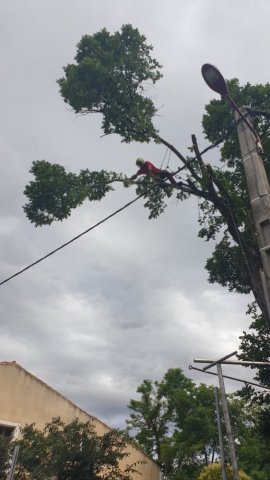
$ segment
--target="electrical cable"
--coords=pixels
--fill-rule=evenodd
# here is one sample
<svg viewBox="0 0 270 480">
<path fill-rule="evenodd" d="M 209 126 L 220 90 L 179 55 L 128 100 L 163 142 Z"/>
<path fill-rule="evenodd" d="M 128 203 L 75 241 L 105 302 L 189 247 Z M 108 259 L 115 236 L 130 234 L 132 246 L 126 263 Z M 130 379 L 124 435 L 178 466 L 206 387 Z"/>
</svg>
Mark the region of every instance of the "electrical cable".
<svg viewBox="0 0 270 480">
<path fill-rule="evenodd" d="M 231 206 L 229 197 L 227 193 L 225 193 L 225 197 L 228 205 L 228 207 L 232 220 L 237 236 L 239 243 L 239 245 L 242 251 L 245 261 L 250 277 L 251 281 L 252 282 L 254 291 L 256 291 L 255 284 L 256 286 L 255 281 L 253 275 L 253 274 L 250 268 L 245 250 L 243 244 L 239 229 L 238 228 L 236 223 L 234 214 L 232 209 Z"/>
<path fill-rule="evenodd" d="M 256 292 L 256 284 L 253 273 L 251 270 L 246 253 L 244 247 L 240 232 L 238 228 L 236 223 L 235 218 L 233 211 L 231 207 L 230 200 L 228 195 L 225 191 L 225 196 L 228 206 L 228 207 L 236 233 L 239 243 L 240 248 L 242 251 L 247 269 L 250 277 L 253 292 Z M 263 315 L 268 319 L 268 315 L 263 306 L 264 305 L 260 305 Z"/>
<path fill-rule="evenodd" d="M 42 257 L 36 261 L 12 275 L 1 282 L 0 281 L 0 286 L 1 286 L 17 276 L 23 273 L 44 260 L 62 249 L 75 241 L 87 233 L 101 225 L 114 216 L 130 206 L 138 200 L 156 187 L 156 183 L 155 185 L 151 186 L 147 191 L 142 193 L 132 200 L 120 208 L 116 210 L 111 214 L 101 220 L 94 225 L 90 227 L 86 230 L 71 239 L 47 254 Z M 161 185 L 167 180 L 165 179 L 158 184 Z"/>
<path fill-rule="evenodd" d="M 210 150 L 217 147 L 219 144 L 227 140 L 231 135 L 240 122 L 242 120 L 240 119 L 239 119 L 233 123 L 226 134 L 226 135 L 223 136 L 218 138 L 216 141 L 207 147 L 202 151 L 201 151 L 199 155 L 201 156 L 208 152 Z M 177 173 L 187 168 L 188 164 L 192 162 L 198 158 L 198 154 L 187 161 L 185 165 L 179 169 Z"/>
<path fill-rule="evenodd" d="M 265 116 L 266 118 L 270 119 L 270 112 L 267 112 L 252 108 L 253 107 L 245 107 L 248 112 L 251 116 Z"/>
<path fill-rule="evenodd" d="M 147 190 L 147 191 L 140 194 L 134 199 L 115 211 L 111 214 L 106 217 L 84 231 L 50 252 L 24 268 L 18 271 L 14 274 L 0 282 L 0 286 L 1 286 L 17 276 L 18 276 L 31 268 L 46 259 L 75 241 L 87 233 L 101 225 L 114 216 L 130 206 L 142 197 L 146 195 L 150 191 L 156 187 L 156 185 L 154 185 Z M 213 144 L 208 147 L 199 154 L 202 155 L 212 148 L 216 147 L 219 144 L 229 136 L 227 132 L 225 137 L 219 139 Z M 172 174 L 174 176 L 187 167 L 187 164 L 183 167 L 179 168 Z M 197 159 L 199 155 L 197 155 L 190 159 L 187 163 L 189 163 Z M 166 178 L 159 183 L 159 186 L 166 182 Z M 232 132 L 230 128 L 230 135 Z M 166 158 L 167 153 L 166 151 L 165 158 Z M 235 126 L 238 122 L 233 125 Z"/>
<path fill-rule="evenodd" d="M 0 282 L 0 286 L 31 268 L 55 253 L 59 251 L 65 247 L 81 237 L 90 231 L 96 228 L 103 223 L 122 211 L 134 203 L 146 193 L 144 193 L 139 195 L 134 199 L 123 206 L 89 228 L 71 239 L 60 246 L 39 259 L 11 276 L 5 279 L 4 281 Z"/>
</svg>

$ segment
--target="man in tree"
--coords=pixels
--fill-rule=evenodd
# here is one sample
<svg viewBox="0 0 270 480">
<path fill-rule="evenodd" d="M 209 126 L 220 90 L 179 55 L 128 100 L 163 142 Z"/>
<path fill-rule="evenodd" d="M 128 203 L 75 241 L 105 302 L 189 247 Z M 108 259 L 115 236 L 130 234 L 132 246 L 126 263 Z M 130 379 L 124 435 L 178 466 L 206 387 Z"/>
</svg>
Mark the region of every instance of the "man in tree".
<svg viewBox="0 0 270 480">
<path fill-rule="evenodd" d="M 160 169 L 154 166 L 151 162 L 147 161 L 146 161 L 142 158 L 137 158 L 136 163 L 136 164 L 139 168 L 139 169 L 136 174 L 133 175 L 130 179 L 130 180 L 134 180 L 139 176 L 141 175 L 145 175 L 151 179 L 155 181 L 160 181 L 164 182 L 167 178 L 169 180 L 172 185 L 177 185 L 177 183 L 172 174 L 166 170 Z"/>
<path fill-rule="evenodd" d="M 63 100 L 77 113 L 99 113 L 102 118 L 102 128 L 104 135 L 119 134 L 123 143 L 129 143 L 133 141 L 144 143 L 154 142 L 166 146 L 182 164 L 182 174 L 176 188 L 149 188 L 146 182 L 136 182 L 136 194 L 145 199 L 144 206 L 150 210 L 149 218 L 156 218 L 165 211 L 167 201 L 174 193 L 177 201 L 193 197 L 198 198 L 200 210 L 199 225 L 199 238 L 216 241 L 214 252 L 206 264 L 210 283 L 217 283 L 228 288 L 229 291 L 248 294 L 253 291 L 257 303 L 262 313 L 267 310 L 260 271 L 262 267 L 250 206 L 234 117 L 230 105 L 223 100 L 215 99 L 208 104 L 203 119 L 203 127 L 206 138 L 212 143 L 207 149 L 222 144 L 221 155 L 222 168 L 215 166 L 207 168 L 198 147 L 196 136 L 192 134 L 192 148 L 195 157 L 186 157 L 173 145 L 161 136 L 153 123 L 158 110 L 147 93 L 150 84 L 154 84 L 162 77 L 160 64 L 151 56 L 152 46 L 146 43 L 146 37 L 130 24 L 122 26 L 121 30 L 111 34 L 105 28 L 92 35 L 84 35 L 78 44 L 74 63 L 64 66 L 64 75 L 58 82 Z M 105 170 L 95 171 L 83 170 L 78 174 L 69 173 L 60 165 L 39 160 L 34 162 L 31 171 L 35 178 L 26 186 L 25 191 L 28 201 L 24 208 L 27 218 L 37 226 L 48 225 L 56 220 L 61 221 L 69 216 L 72 210 L 86 201 L 99 201 L 114 188 L 113 183 L 120 182 L 127 186 L 126 178 L 120 173 Z M 231 97 L 240 105 L 250 105 L 254 115 L 254 127 L 262 141 L 265 153 L 265 167 L 270 178 L 270 124 L 269 120 L 270 102 L 270 85 L 240 85 L 236 78 L 227 82 Z M 246 360 L 269 360 L 269 329 L 264 326 L 265 319 L 255 312 L 251 327 L 256 333 L 243 334 L 241 349 Z M 259 369 L 260 383 L 270 385 L 269 369 Z M 249 312 L 257 308 L 251 306 Z"/>
</svg>

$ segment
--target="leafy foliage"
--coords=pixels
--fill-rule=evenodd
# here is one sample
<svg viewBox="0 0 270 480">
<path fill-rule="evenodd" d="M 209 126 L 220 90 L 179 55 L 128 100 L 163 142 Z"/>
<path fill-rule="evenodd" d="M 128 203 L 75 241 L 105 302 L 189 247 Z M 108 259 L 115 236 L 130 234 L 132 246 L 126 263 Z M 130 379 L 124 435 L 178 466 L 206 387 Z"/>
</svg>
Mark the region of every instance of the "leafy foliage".
<svg viewBox="0 0 270 480">
<path fill-rule="evenodd" d="M 68 65 L 64 68 L 65 76 L 58 81 L 61 94 L 66 102 L 74 109 L 76 113 L 97 112 L 103 115 L 102 127 L 105 134 L 117 133 L 122 136 L 123 141 L 128 142 L 132 140 L 141 141 L 149 140 L 157 133 L 151 121 L 156 112 L 156 108 L 150 98 L 143 95 L 144 84 L 149 81 L 154 83 L 161 78 L 160 70 L 161 66 L 156 60 L 151 58 L 150 53 L 153 47 L 145 43 L 146 38 L 130 25 L 123 25 L 121 31 L 110 34 L 105 28 L 93 35 L 84 35 L 77 46 L 76 63 Z"/>
<path fill-rule="evenodd" d="M 207 262 L 206 267 L 209 272 L 209 278 L 211 282 L 216 282 L 228 287 L 229 289 L 243 293 L 253 290 L 255 297 L 264 312 L 263 301 L 259 300 L 258 293 L 261 288 L 258 276 L 261 267 L 259 259 L 259 254 L 254 233 L 255 229 L 251 215 L 244 174 L 236 135 L 231 135 L 223 144 L 221 151 L 221 160 L 227 168 L 220 177 L 228 195 L 233 209 L 234 218 L 239 228 L 242 242 L 232 242 L 225 233 L 222 240 L 218 243 L 212 256 Z M 264 150 L 263 158 L 266 171 L 270 177 L 270 138 L 269 134 L 270 124 L 270 84 L 262 85 L 254 85 L 248 84 L 240 86 L 238 80 L 234 79 L 228 82 L 230 94 L 239 105 L 248 105 L 257 131 L 261 139 Z M 248 312 L 253 319 L 249 332 L 245 331 L 240 338 L 241 353 L 238 357 L 243 360 L 258 361 L 269 361 L 269 327 L 265 324 L 265 320 L 257 308 L 256 303 L 249 307 Z M 233 120 L 229 107 L 220 101 L 213 100 L 206 107 L 206 113 L 203 118 L 203 124 L 206 135 L 212 142 L 231 128 Z M 255 392 L 254 388 L 245 387 L 242 392 L 243 397 L 255 400 L 269 402 L 269 393 Z M 254 379 L 266 386 L 270 387 L 270 374 L 268 368 L 259 368 Z"/>
<path fill-rule="evenodd" d="M 76 418 L 69 424 L 64 424 L 59 418 L 55 418 L 45 426 L 44 430 L 40 431 L 33 425 L 26 426 L 22 431 L 22 438 L 16 442 L 20 445 L 20 453 L 17 471 L 16 480 L 24 480 L 28 475 L 30 480 L 44 480 L 55 475 L 60 480 L 99 480 L 103 479 L 110 480 L 117 478 L 121 480 L 130 480 L 130 474 L 136 471 L 134 466 L 126 466 L 122 471 L 118 463 L 129 455 L 126 450 L 127 441 L 123 435 L 114 430 L 109 431 L 101 436 L 97 435 L 93 426 L 90 422 L 82 423 Z"/>
<path fill-rule="evenodd" d="M 248 83 L 241 87 L 237 78 L 227 81 L 227 83 L 230 95 L 239 106 L 244 105 L 258 112 L 258 108 L 262 112 L 270 112 L 270 83 L 263 85 L 259 84 L 255 85 Z M 221 136 L 225 136 L 234 124 L 234 120 L 231 109 L 229 104 L 219 100 L 213 100 L 205 107 L 206 113 L 203 117 L 203 125 L 206 136 L 210 141 L 215 142 Z M 240 161 L 241 157 L 236 131 L 224 143 L 221 152 L 221 161 L 228 164 L 228 168 L 235 168 L 237 174 L 242 166 Z M 266 158 L 270 147 L 269 129 L 270 127 L 268 116 L 256 114 L 254 117 L 254 126 L 260 137 L 263 144 Z M 269 175 L 269 163 L 267 162 L 266 167 Z M 244 176 L 242 178 L 244 183 Z"/>
<path fill-rule="evenodd" d="M 110 191 L 114 191 L 113 183 L 122 183 L 124 187 L 129 187 L 130 183 L 127 177 L 112 171 L 108 172 L 104 170 L 98 171 L 81 170 L 79 174 L 67 173 L 63 166 L 52 164 L 42 160 L 33 162 L 30 172 L 34 175 L 34 179 L 25 188 L 24 192 L 28 199 L 28 203 L 23 207 L 26 214 L 30 221 L 36 226 L 49 225 L 54 221 L 61 221 L 67 218 L 71 215 L 71 211 L 81 205 L 85 200 L 92 201 L 100 201 Z M 166 199 L 172 196 L 173 190 L 172 185 L 165 184 L 161 186 L 144 179 L 141 181 L 137 182 L 136 191 L 137 195 L 144 197 L 146 201 L 144 206 L 150 210 L 149 218 L 155 218 L 165 211 L 166 205 Z"/>
<path fill-rule="evenodd" d="M 252 323 L 251 323 L 249 332 L 244 331 L 240 337 L 241 343 L 240 342 L 241 353 L 238 355 L 239 359 L 244 360 L 264 362 L 269 362 L 269 355 L 270 333 L 261 315 L 257 313 L 256 305 L 250 304 L 249 312 L 253 319 Z M 269 392 L 264 391 L 264 392 L 256 390 L 250 386 L 242 389 L 242 394 L 244 398 L 248 398 L 252 397 L 261 401 L 265 400 L 266 406 L 269 402 L 270 396 Z M 261 367 L 256 369 L 255 380 L 269 388 L 270 388 L 270 376 L 269 367 Z M 257 368 L 254 366 L 250 368 Z"/>
<path fill-rule="evenodd" d="M 232 243 L 229 239 L 228 235 L 224 234 L 222 240 L 216 244 L 215 249 L 211 257 L 206 261 L 206 268 L 209 273 L 209 283 L 217 283 L 228 288 L 231 291 L 235 291 L 239 293 L 250 293 L 250 280 L 249 273 L 241 247 Z M 227 275 L 223 275 L 225 271 Z"/>
<path fill-rule="evenodd" d="M 105 29 L 92 35 L 84 35 L 78 44 L 74 63 L 64 67 L 64 77 L 58 80 L 62 97 L 76 113 L 97 113 L 101 115 L 103 134 L 118 133 L 123 142 L 137 141 L 142 142 L 154 141 L 166 146 L 182 163 L 181 172 L 177 172 L 178 183 L 177 188 L 167 185 L 149 185 L 149 178 L 135 183 L 137 193 L 145 198 L 144 206 L 150 210 L 149 218 L 155 218 L 166 210 L 167 200 L 173 196 L 177 200 L 183 200 L 191 196 L 198 198 L 200 203 L 199 236 L 207 241 L 212 240 L 216 242 L 213 254 L 206 262 L 210 283 L 217 282 L 232 291 L 242 293 L 253 292 L 258 306 L 265 317 L 266 307 L 260 272 L 262 266 L 253 223 L 233 113 L 228 103 L 223 100 L 212 100 L 205 108 L 206 112 L 203 117 L 203 127 L 206 138 L 216 145 L 221 145 L 220 160 L 212 167 L 204 163 L 197 146 L 196 138 L 193 134 L 191 148 L 195 157 L 184 157 L 176 147 L 161 137 L 153 123 L 157 110 L 148 93 L 149 85 L 155 84 L 161 77 L 161 65 L 151 56 L 152 46 L 147 44 L 145 36 L 130 25 L 123 25 L 121 31 L 111 34 Z M 112 188 L 113 182 L 121 182 L 126 188 L 129 182 L 124 175 L 106 171 L 94 172 L 85 170 L 76 175 L 65 171 L 63 167 L 38 160 L 33 165 L 31 172 L 36 178 L 24 189 L 29 201 L 24 208 L 27 216 L 36 225 L 50 224 L 53 220 L 62 220 L 70 215 L 71 211 L 85 201 L 101 200 Z M 228 91 L 237 104 L 248 106 L 264 148 L 264 159 L 266 171 L 270 176 L 270 85 L 240 85 L 236 78 L 228 81 Z M 244 333 L 241 344 L 244 355 L 250 359 L 263 355 L 264 359 L 269 359 L 267 345 L 270 339 L 259 318 L 252 325 L 253 333 Z M 260 379 L 269 383 L 269 374 L 262 370 L 259 374 Z"/>
<path fill-rule="evenodd" d="M 173 480 L 197 479 L 199 474 L 204 478 L 220 478 L 220 468 L 216 466 L 220 453 L 215 410 L 214 389 L 203 384 L 197 386 L 188 378 L 184 375 L 181 369 L 169 369 L 161 381 L 144 380 L 137 390 L 140 399 L 130 401 L 129 406 L 131 413 L 127 421 L 128 431 L 143 449 L 157 460 L 162 468 L 166 479 Z M 270 466 L 269 460 L 270 424 L 268 415 L 265 406 L 260 406 L 234 395 L 229 395 L 227 399 L 234 436 L 239 468 L 244 470 L 255 480 L 267 480 Z M 228 461 L 230 456 L 223 418 L 222 425 L 225 448 L 225 457 Z M 268 431 L 268 438 L 263 434 L 262 427 Z M 228 479 L 232 475 L 229 468 Z M 215 467 L 203 468 L 214 464 Z"/>
<path fill-rule="evenodd" d="M 110 184 L 117 181 L 123 181 L 123 176 L 115 173 L 102 170 L 98 172 L 86 170 L 81 170 L 80 174 L 67 173 L 62 165 L 52 164 L 43 160 L 34 162 L 30 171 L 36 178 L 27 185 L 24 192 L 28 199 L 28 203 L 24 206 L 24 210 L 29 219 L 37 226 L 50 224 L 55 220 L 62 220 L 66 218 L 71 214 L 71 210 L 79 206 L 87 199 L 90 201 L 100 201 L 113 188 Z"/>
<path fill-rule="evenodd" d="M 9 459 L 9 442 L 8 438 L 3 435 L 0 435 L 0 478 L 4 480 L 6 479 L 7 467 L 8 467 Z"/>
<path fill-rule="evenodd" d="M 171 478 L 182 478 L 186 475 L 194 475 L 201 464 L 207 464 L 212 461 L 214 454 L 218 452 L 218 446 L 217 431 L 215 423 L 214 388 L 203 385 L 196 387 L 192 381 L 186 377 L 180 369 L 169 369 L 160 382 L 156 381 L 144 380 L 137 390 L 140 395 L 140 400 L 130 400 L 129 407 L 132 411 L 127 422 L 129 434 L 133 435 L 137 442 L 148 454 L 153 456 L 162 465 L 165 475 Z"/>
<path fill-rule="evenodd" d="M 147 44 L 145 36 L 130 25 L 123 25 L 121 30 L 112 34 L 104 29 L 92 35 L 84 35 L 78 44 L 74 63 L 64 67 L 64 77 L 58 80 L 61 95 L 76 113 L 99 113 L 102 117 L 102 127 L 105 134 L 118 133 L 124 142 L 136 141 L 143 142 L 155 141 L 168 147 L 183 164 L 176 189 L 166 184 L 148 189 L 147 181 L 137 182 L 137 192 L 146 198 L 145 207 L 150 210 L 149 218 L 155 218 L 164 212 L 168 198 L 174 195 L 177 200 L 183 200 L 191 195 L 199 198 L 201 211 L 199 236 L 207 240 L 219 238 L 213 255 L 206 264 L 211 282 L 217 282 L 233 291 L 244 293 L 252 291 L 262 311 L 266 311 L 261 279 L 259 273 L 261 262 L 254 231 L 234 121 L 229 105 L 222 100 L 213 100 L 206 107 L 206 113 L 203 118 L 203 125 L 206 136 L 211 142 L 222 143 L 221 154 L 222 169 L 205 165 L 198 150 L 196 137 L 192 136 L 192 148 L 195 158 L 184 157 L 177 148 L 161 137 L 154 126 L 153 121 L 157 110 L 147 92 L 149 82 L 153 84 L 161 78 L 160 65 L 151 55 L 152 46 Z M 100 200 L 112 188 L 111 183 L 121 181 L 127 187 L 126 178 L 114 172 L 91 172 L 86 170 L 77 175 L 67 172 L 59 165 L 52 165 L 44 161 L 34 162 L 31 172 L 36 178 L 24 189 L 29 201 L 24 208 L 29 219 L 36 225 L 50 224 L 54 220 L 62 220 L 71 214 L 71 210 L 86 200 Z M 268 111 L 270 104 L 270 85 L 240 86 L 237 78 L 228 82 L 229 91 L 236 102 Z M 269 132 L 269 119 L 261 114 L 255 117 L 254 124 L 262 140 L 265 150 L 266 169 L 270 172 L 267 154 L 270 147 Z"/>
<path fill-rule="evenodd" d="M 269 436 L 263 435 L 262 427 L 267 425 L 264 421 L 263 417 L 265 412 L 265 406 L 249 400 L 249 398 L 244 399 L 233 395 L 228 398 L 231 421 L 233 425 L 234 436 L 236 440 L 236 449 L 238 462 L 238 466 L 250 475 L 253 480 L 267 480 L 270 466 L 269 453 Z M 228 452 L 226 452 L 226 458 L 229 458 Z"/>
<path fill-rule="evenodd" d="M 149 219 L 157 218 L 160 214 L 164 213 L 164 211 L 167 205 L 166 201 L 173 195 L 174 190 L 172 186 L 168 184 L 164 184 L 162 185 L 149 182 L 149 179 L 144 179 L 138 182 L 137 181 L 136 192 L 137 195 L 143 195 L 146 201 L 144 205 L 149 211 Z"/>
<path fill-rule="evenodd" d="M 198 480 L 219 480 L 222 478 L 221 471 L 221 465 L 217 463 L 213 463 L 212 465 L 205 466 L 200 474 L 198 478 Z M 233 480 L 233 471 L 231 466 L 227 466 L 226 469 L 227 479 L 229 480 Z M 241 470 L 240 469 L 239 474 L 240 480 L 251 480 L 251 477 Z"/>
<path fill-rule="evenodd" d="M 258 254 L 255 233 L 248 196 L 245 178 L 236 131 L 225 140 L 221 149 L 221 160 L 224 164 L 223 170 L 215 169 L 215 175 L 223 190 L 232 213 L 233 220 L 239 230 L 239 239 L 235 238 L 233 243 L 229 241 L 224 220 L 222 223 L 225 228 L 225 233 L 223 239 L 217 246 L 212 259 L 208 260 L 206 267 L 210 274 L 210 281 L 215 281 L 241 293 L 247 293 L 252 287 L 246 263 L 251 263 L 246 248 L 254 250 L 254 256 Z M 203 117 L 203 125 L 206 136 L 210 141 L 214 142 L 231 130 L 234 123 L 233 116 L 229 104 L 219 100 L 212 100 L 206 107 L 206 113 Z M 230 95 L 240 105 L 247 105 L 252 109 L 259 108 L 267 112 L 270 108 L 270 84 L 253 86 L 248 83 L 241 87 L 237 78 L 227 82 Z M 270 151 L 269 132 L 270 124 L 268 119 L 262 115 L 254 118 L 254 125 L 262 141 L 265 153 L 264 155 L 266 171 L 270 174 L 270 164 L 268 160 Z M 220 211 L 212 212 L 211 219 L 208 205 L 203 204 L 202 208 L 204 215 L 201 223 L 211 222 L 210 228 L 206 226 L 200 233 L 202 237 L 212 238 L 221 230 L 220 219 Z M 236 268 L 231 269 L 231 260 Z M 234 242 L 238 244 L 240 248 L 236 246 Z M 239 257 L 237 262 L 237 252 Z"/>
</svg>

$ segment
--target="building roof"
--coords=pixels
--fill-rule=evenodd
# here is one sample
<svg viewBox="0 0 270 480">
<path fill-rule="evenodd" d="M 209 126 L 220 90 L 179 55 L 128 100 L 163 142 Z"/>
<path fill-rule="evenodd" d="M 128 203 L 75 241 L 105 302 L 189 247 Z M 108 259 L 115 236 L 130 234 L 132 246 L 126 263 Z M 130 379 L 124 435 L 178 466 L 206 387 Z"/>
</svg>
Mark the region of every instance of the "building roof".
<svg viewBox="0 0 270 480">
<path fill-rule="evenodd" d="M 77 405 L 65 396 L 37 377 L 24 368 L 19 364 L 15 361 L 8 362 L 3 360 L 0 364 L 0 365 L 7 366 L 11 366 L 20 370 L 24 372 L 24 374 L 28 376 L 34 380 L 34 381 L 38 382 L 44 387 L 45 387 L 55 394 L 60 397 L 66 402 L 67 402 L 72 406 L 77 409 L 78 409 L 83 413 L 88 416 L 94 421 L 101 423 L 106 429 L 112 429 L 109 426 L 99 419 L 90 414 L 86 411 L 82 409 Z"/>
</svg>

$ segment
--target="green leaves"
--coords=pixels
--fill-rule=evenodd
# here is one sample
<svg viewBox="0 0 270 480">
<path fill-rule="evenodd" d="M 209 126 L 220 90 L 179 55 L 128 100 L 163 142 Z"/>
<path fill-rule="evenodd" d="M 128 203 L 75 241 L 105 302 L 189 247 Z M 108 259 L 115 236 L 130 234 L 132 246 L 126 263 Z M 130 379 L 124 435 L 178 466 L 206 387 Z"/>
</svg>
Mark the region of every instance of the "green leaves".
<svg viewBox="0 0 270 480">
<path fill-rule="evenodd" d="M 219 480 L 223 477 L 222 476 L 221 464 L 217 463 L 210 465 L 204 467 L 198 478 L 198 480 Z M 233 480 L 234 478 L 232 467 L 229 465 L 226 466 L 226 471 L 227 479 L 229 480 Z M 251 480 L 251 477 L 247 475 L 244 471 L 240 470 L 239 472 L 239 476 L 240 480 Z"/>
<path fill-rule="evenodd" d="M 221 150 L 221 161 L 225 164 L 220 170 L 217 166 L 214 170 L 214 181 L 219 188 L 226 204 L 227 214 L 210 201 L 201 202 L 202 215 L 200 219 L 201 229 L 198 235 L 207 239 L 219 239 L 212 256 L 207 261 L 206 267 L 210 275 L 209 278 L 211 283 L 215 282 L 228 287 L 230 291 L 236 291 L 242 293 L 249 293 L 252 289 L 261 309 L 265 308 L 261 283 L 258 273 L 260 266 L 260 258 L 251 211 L 244 170 L 240 152 L 236 128 L 232 131 L 233 126 L 235 122 L 232 110 L 228 102 L 221 100 L 212 100 L 206 107 L 206 113 L 203 117 L 203 126 L 207 137 L 210 141 L 214 142 L 231 131 L 231 135 L 224 140 Z M 259 109 L 270 112 L 270 85 L 253 85 L 247 84 L 241 87 L 237 79 L 228 81 L 229 92 L 231 96 L 238 105 L 247 105 L 252 109 Z M 270 123 L 268 118 L 257 114 L 254 118 L 254 125 L 261 138 L 265 151 L 265 168 L 270 174 L 270 165 L 269 158 L 270 150 L 269 131 Z"/>
<path fill-rule="evenodd" d="M 153 219 L 158 217 L 159 215 L 163 213 L 167 206 L 166 200 L 170 198 L 175 190 L 171 185 L 167 184 L 161 184 L 150 182 L 148 178 L 143 178 L 145 179 L 139 181 L 136 186 L 136 194 L 139 195 L 144 194 L 143 196 L 146 200 L 144 206 L 150 211 L 149 219 Z"/>
<path fill-rule="evenodd" d="M 91 201 L 100 201 L 113 188 L 110 184 L 116 181 L 123 181 L 124 177 L 113 172 L 107 172 L 104 170 L 91 172 L 87 169 L 81 170 L 80 174 L 67 173 L 63 167 L 57 164 L 51 164 L 43 160 L 34 162 L 30 171 L 36 178 L 26 186 L 24 193 L 28 198 L 28 202 L 24 207 L 24 211 L 31 222 L 38 226 L 50 224 L 55 220 L 62 220 L 70 216 L 72 210 L 80 205 L 87 199 Z"/>
<path fill-rule="evenodd" d="M 25 188 L 24 194 L 28 197 L 28 201 L 23 208 L 29 220 L 37 226 L 49 225 L 54 221 L 61 221 L 67 218 L 71 215 L 72 210 L 81 205 L 85 200 L 94 201 L 100 201 L 109 192 L 114 190 L 112 184 L 121 183 L 127 188 L 131 185 L 129 179 L 125 176 L 112 171 L 108 172 L 104 170 L 97 171 L 81 170 L 79 174 L 69 173 L 60 165 L 41 160 L 33 162 L 30 172 L 34 175 L 34 179 Z M 166 199 L 171 197 L 175 190 L 170 184 L 156 184 L 146 179 L 136 182 L 136 193 L 146 199 L 144 206 L 149 210 L 149 219 L 154 218 L 163 213 L 166 207 Z"/>
<path fill-rule="evenodd" d="M 137 390 L 140 395 L 139 399 L 130 401 L 129 407 L 132 412 L 127 422 L 129 430 L 142 448 L 149 454 L 155 457 L 161 465 L 165 476 L 169 480 L 178 480 L 197 479 L 200 472 L 202 472 L 202 478 L 220 478 L 220 470 L 213 468 L 206 469 L 202 467 L 212 464 L 216 465 L 220 453 L 216 419 L 216 409 L 214 397 L 214 388 L 203 384 L 197 386 L 188 378 L 184 375 L 181 369 L 169 369 L 161 381 L 144 380 Z M 231 394 L 228 398 L 228 404 L 233 431 L 235 436 L 239 468 L 243 468 L 255 480 L 267 480 L 269 468 L 269 427 L 270 419 L 269 408 L 258 406 L 239 398 Z M 225 430 L 223 421 L 225 448 L 225 454 L 228 459 L 229 454 Z M 267 431 L 267 435 L 262 435 L 264 427 Z M 213 477 L 209 474 L 213 471 Z M 249 478 L 245 476 L 240 478 Z"/>
<path fill-rule="evenodd" d="M 117 133 L 122 137 L 122 141 L 127 142 L 134 140 L 142 142 L 149 142 L 157 133 L 152 122 L 156 109 L 151 99 L 144 94 L 147 81 L 154 83 L 162 77 L 160 71 L 161 65 L 149 55 L 153 47 L 146 44 L 146 38 L 130 25 L 123 25 L 121 31 L 110 34 L 105 28 L 93 35 L 84 35 L 77 46 L 76 63 L 64 67 L 65 76 L 58 80 L 61 94 L 66 102 L 78 113 L 101 113 L 103 117 L 102 127 L 105 134 Z"/>
<path fill-rule="evenodd" d="M 20 452 L 18 466 L 18 471 L 29 473 L 34 480 L 44 480 L 52 476 L 56 476 L 61 480 L 112 480 L 116 478 L 120 480 L 130 480 L 130 473 L 136 471 L 133 464 L 120 469 L 119 462 L 127 458 L 128 454 L 126 450 L 127 442 L 126 437 L 115 430 L 111 430 L 100 436 L 96 434 L 94 426 L 91 422 L 82 423 L 76 418 L 69 424 L 65 424 L 58 418 L 54 418 L 41 432 L 33 425 L 26 426 L 22 431 L 22 438 L 16 443 L 20 445 Z"/>
<path fill-rule="evenodd" d="M 211 257 L 206 261 L 206 268 L 209 273 L 209 277 L 208 279 L 210 283 L 217 283 L 228 288 L 231 291 L 235 291 L 239 293 L 250 293 L 251 289 L 250 282 L 250 274 L 245 261 L 244 255 L 240 246 L 231 243 L 226 234 L 221 241 L 215 246 L 215 249 Z"/>
<path fill-rule="evenodd" d="M 203 116 L 202 124 L 207 138 L 213 143 L 220 137 L 227 134 L 235 122 L 233 112 L 229 103 L 222 100 L 212 100 L 205 108 L 206 112 Z M 232 79 L 227 82 L 230 95 L 239 106 L 247 106 L 252 109 L 270 112 L 270 84 L 260 85 L 252 85 L 249 83 L 241 87 L 238 79 Z M 221 161 L 226 162 L 229 167 L 239 168 L 241 155 L 236 130 L 223 144 L 221 151 L 222 156 Z M 257 114 L 253 116 L 254 125 L 262 141 L 265 150 L 269 151 L 270 142 L 269 135 L 270 121 L 265 116 Z"/>
<path fill-rule="evenodd" d="M 181 369 L 168 369 L 161 381 L 144 380 L 137 390 L 140 395 L 140 400 L 131 400 L 129 406 L 132 412 L 127 422 L 128 430 L 146 452 L 156 458 L 162 466 L 165 473 L 170 478 L 178 478 L 179 470 L 183 473 L 189 469 L 196 470 L 201 463 L 208 462 L 213 453 L 217 451 L 217 432 L 215 421 L 214 393 L 213 388 L 202 385 L 196 387 L 192 381 L 184 375 Z"/>
<path fill-rule="evenodd" d="M 0 434 L 0 478 L 4 480 L 8 477 L 7 476 L 6 474 L 9 464 L 9 439 L 2 434 Z"/>
</svg>

